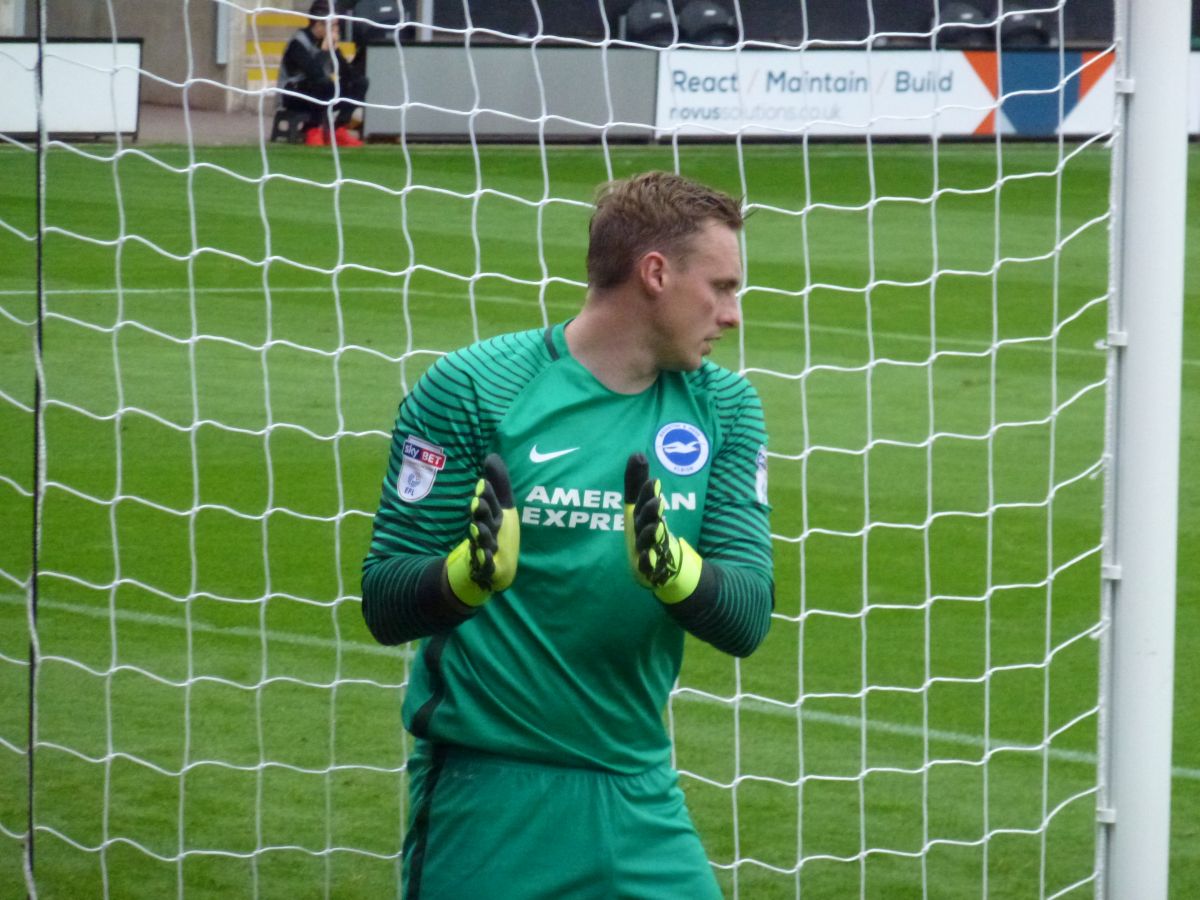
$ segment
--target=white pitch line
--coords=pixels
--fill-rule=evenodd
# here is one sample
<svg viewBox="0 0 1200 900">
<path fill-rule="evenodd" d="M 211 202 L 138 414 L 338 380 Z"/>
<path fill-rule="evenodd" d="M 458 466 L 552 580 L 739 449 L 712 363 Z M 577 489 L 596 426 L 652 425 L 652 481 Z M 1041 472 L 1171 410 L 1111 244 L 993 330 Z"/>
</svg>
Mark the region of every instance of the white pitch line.
<svg viewBox="0 0 1200 900">
<path fill-rule="evenodd" d="M 912 725 L 804 709 L 801 713 L 803 720 L 856 729 L 866 726 L 868 730 L 880 733 L 947 743 L 980 749 L 984 747 L 983 739 L 976 735 L 933 729 L 927 731 Z M 340 643 L 331 639 L 287 632 L 267 631 L 267 638 L 273 642 L 320 649 L 334 649 L 340 644 L 343 651 L 393 657 L 407 651 L 343 639 Z M 117 620 L 143 625 L 181 629 L 186 625 L 175 617 L 117 609 L 115 613 Z M 109 610 L 53 601 L 41 600 L 38 608 L 70 613 L 106 621 L 110 618 Z M 262 632 L 257 629 L 238 626 L 224 627 L 201 622 L 192 622 L 192 631 L 261 640 Z M 1094 753 L 1053 748 L 1046 750 L 1049 759 L 1095 766 L 1097 759 Z M 745 697 L 739 702 L 742 708 L 782 717 L 795 718 L 796 710 Z M 676 695 L 675 700 L 729 706 L 727 702 L 692 692 Z M 1200 781 L 1200 768 L 1172 767 L 1172 775 L 1175 779 Z M 1020 743 L 993 738 L 991 744 L 993 751 L 1008 747 L 1026 749 Z M 15 594 L 0 594 L 0 603 L 25 605 L 25 596 Z"/>
<path fill-rule="evenodd" d="M 918 726 L 808 709 L 802 711 L 802 721 L 860 729 L 864 726 L 870 731 L 917 739 L 928 738 L 930 743 L 946 743 L 983 750 L 986 745 L 980 736 L 937 729 L 923 729 Z M 795 710 L 775 704 L 752 698 L 743 698 L 738 705 L 743 709 L 795 719 Z M 1050 747 L 1046 755 L 1053 760 L 1093 765 L 1097 763 L 1096 753 Z M 993 737 L 990 748 L 993 753 L 1005 750 L 1035 752 L 1037 748 Z M 684 698 L 713 705 L 730 706 L 730 701 L 689 692 Z M 1200 780 L 1200 770 L 1179 769 L 1173 769 L 1173 777 Z"/>
<path fill-rule="evenodd" d="M 339 641 L 296 633 L 267 630 L 265 634 L 268 641 L 295 646 L 326 650 L 339 648 L 346 652 L 395 658 L 406 651 L 398 648 L 343 639 Z M 181 617 L 117 609 L 115 615 L 118 622 L 181 629 L 188 627 Z M 190 628 L 193 632 L 260 641 L 264 634 L 260 629 L 242 626 L 219 626 L 193 619 Z M 38 609 L 64 612 L 105 621 L 111 618 L 110 610 L 104 608 L 78 605 L 43 599 L 39 600 Z M 26 597 L 16 594 L 2 594 L 0 602 L 25 605 Z"/>
<path fill-rule="evenodd" d="M 155 294 L 161 296 L 199 294 L 253 295 L 261 293 L 260 289 L 231 287 L 193 288 L 178 288 L 86 289 L 46 290 L 46 296 L 76 297 Z M 806 329 L 816 333 L 862 336 L 865 330 L 842 326 L 808 324 L 787 320 L 758 319 L 751 322 L 750 327 L 801 331 Z M 929 343 L 930 335 L 872 330 L 871 335 L 877 339 Z M 476 301 L 509 305 L 527 305 L 530 301 L 526 298 L 495 294 L 476 295 Z M 272 287 L 271 294 L 332 293 L 332 288 L 321 286 Z M 338 294 L 403 293 L 399 287 L 339 287 Z M 409 289 L 408 294 L 422 297 L 443 298 L 464 298 L 467 290 L 453 291 Z M 945 343 L 955 347 L 974 347 L 986 349 L 996 345 L 987 339 L 945 338 Z M 1051 349 L 1046 340 L 1004 343 L 1005 348 L 1047 352 Z M 1103 350 L 1060 347 L 1056 351 L 1062 355 L 1098 356 Z M 29 290 L 0 290 L 0 297 L 11 296 L 33 298 L 35 293 Z M 545 302 L 548 307 L 578 308 L 580 302 L 555 300 Z M 1200 366 L 1200 360 L 1184 358 L 1180 362 L 1186 366 Z"/>
</svg>

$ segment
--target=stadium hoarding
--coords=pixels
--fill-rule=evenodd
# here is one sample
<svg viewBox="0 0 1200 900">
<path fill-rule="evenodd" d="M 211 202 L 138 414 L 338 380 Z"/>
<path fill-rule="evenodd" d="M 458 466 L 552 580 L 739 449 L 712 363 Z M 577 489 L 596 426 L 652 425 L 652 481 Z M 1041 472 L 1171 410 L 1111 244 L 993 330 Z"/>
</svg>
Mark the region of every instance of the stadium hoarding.
<svg viewBox="0 0 1200 900">
<path fill-rule="evenodd" d="M 371 85 L 364 120 L 364 136 L 369 138 L 405 136 L 410 139 L 463 140 L 474 138 L 490 140 L 588 140 L 600 137 L 643 140 L 653 137 L 656 52 L 647 48 L 468 46 L 457 44 L 406 45 L 401 53 L 369 51 L 365 64 Z"/>
<path fill-rule="evenodd" d="M 1035 138 L 1092 136 L 1113 129 L 1116 77 L 1112 50 L 933 51 L 896 49 L 824 50 L 693 48 L 465 46 L 445 44 L 407 46 L 402 52 L 371 52 L 366 60 L 371 87 L 363 131 L 369 138 L 399 137 L 420 140 L 636 140 L 823 137 L 976 138 L 998 135 Z M 1189 131 L 1200 134 L 1200 102 L 1194 100 L 1189 111 Z M 1189 81 L 1200 87 L 1200 53 L 1192 53 Z"/>
<path fill-rule="evenodd" d="M 137 134 L 142 58 L 142 39 L 70 39 L 46 41 L 42 58 L 42 113 L 46 133 L 54 135 L 86 135 Z M 8 135 L 32 135 L 38 133 L 38 99 L 35 81 L 39 48 L 38 41 L 22 39 L 0 39 L 0 84 L 5 85 L 5 99 L 0 105 L 0 133 Z"/>
<path fill-rule="evenodd" d="M 1115 77 L 1112 51 L 969 51 L 887 50 L 852 52 L 833 50 L 788 51 L 672 48 L 662 51 L 658 73 L 656 136 L 791 136 L 922 136 L 975 137 L 997 134 L 1036 137 L 1097 134 L 1112 128 Z"/>
</svg>

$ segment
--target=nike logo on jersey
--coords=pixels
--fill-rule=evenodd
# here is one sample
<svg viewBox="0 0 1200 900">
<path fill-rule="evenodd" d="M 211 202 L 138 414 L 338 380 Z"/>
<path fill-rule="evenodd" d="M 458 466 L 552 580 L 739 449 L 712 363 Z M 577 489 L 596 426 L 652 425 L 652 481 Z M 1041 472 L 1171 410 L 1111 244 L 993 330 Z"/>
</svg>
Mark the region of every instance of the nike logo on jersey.
<svg viewBox="0 0 1200 900">
<path fill-rule="evenodd" d="M 529 455 L 530 461 L 536 464 L 540 464 L 571 453 L 579 449 L 579 447 L 574 447 L 556 451 L 546 452 L 539 452 L 536 443 L 531 449 Z"/>
</svg>

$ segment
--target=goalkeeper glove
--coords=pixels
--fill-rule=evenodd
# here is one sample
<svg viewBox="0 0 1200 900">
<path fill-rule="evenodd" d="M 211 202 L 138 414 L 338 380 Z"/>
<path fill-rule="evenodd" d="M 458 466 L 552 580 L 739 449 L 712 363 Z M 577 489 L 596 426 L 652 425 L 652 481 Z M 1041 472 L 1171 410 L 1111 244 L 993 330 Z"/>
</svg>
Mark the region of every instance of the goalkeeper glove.
<svg viewBox="0 0 1200 900">
<path fill-rule="evenodd" d="M 519 549 L 519 523 L 506 466 L 499 455 L 491 454 L 484 460 L 483 475 L 476 484 L 469 508 L 470 516 L 468 535 L 448 556 L 445 565 L 446 581 L 456 597 L 468 606 L 477 607 L 484 603 L 492 592 L 507 589 L 515 578 Z"/>
<path fill-rule="evenodd" d="M 625 474 L 625 535 L 627 552 L 635 577 L 640 584 L 651 589 L 662 602 L 672 604 L 689 597 L 699 584 L 703 561 L 699 554 L 684 540 L 671 534 L 664 515 L 665 502 L 661 495 L 661 482 L 649 479 L 649 465 L 645 455 L 637 453 L 629 456 Z"/>
</svg>

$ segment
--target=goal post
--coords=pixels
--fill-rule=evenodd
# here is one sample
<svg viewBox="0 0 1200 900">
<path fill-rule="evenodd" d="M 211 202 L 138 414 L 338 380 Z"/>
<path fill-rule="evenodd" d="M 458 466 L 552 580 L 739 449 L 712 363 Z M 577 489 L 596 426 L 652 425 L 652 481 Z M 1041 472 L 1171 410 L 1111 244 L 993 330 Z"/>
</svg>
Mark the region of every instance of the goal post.
<svg viewBox="0 0 1200 900">
<path fill-rule="evenodd" d="M 1109 521 L 1104 570 L 1110 668 L 1107 683 L 1107 720 L 1104 732 L 1108 778 L 1100 799 L 1100 818 L 1106 830 L 1104 897 L 1167 898 L 1169 869 L 1180 428 L 1188 127 L 1189 67 L 1190 4 L 1181 0 L 1120 3 L 1121 80 L 1117 85 L 1121 120 L 1114 162 L 1113 292 L 1109 339 L 1113 356 L 1110 408 Z"/>
</svg>

